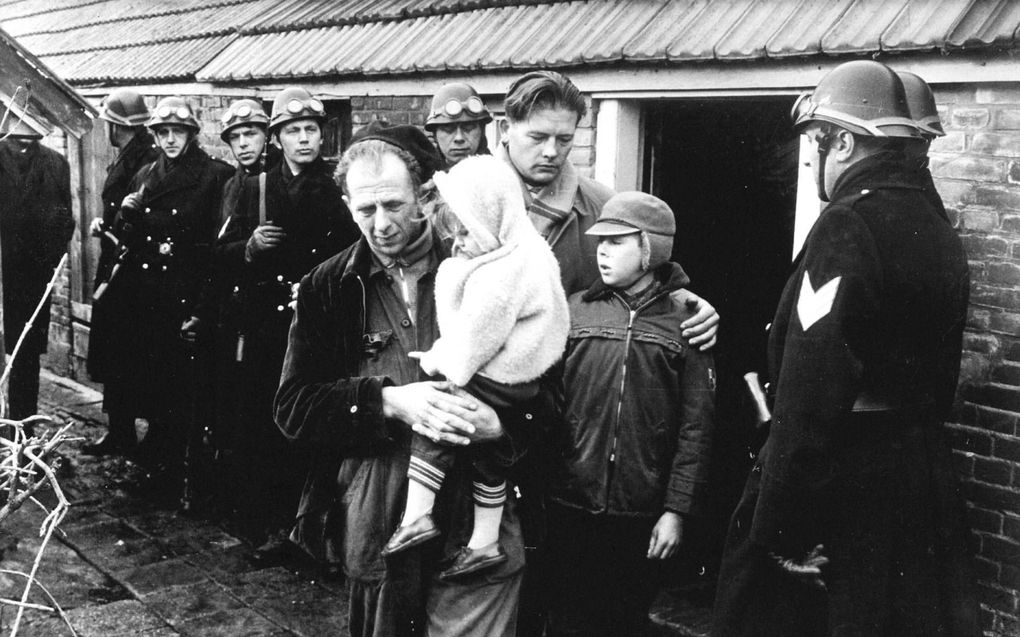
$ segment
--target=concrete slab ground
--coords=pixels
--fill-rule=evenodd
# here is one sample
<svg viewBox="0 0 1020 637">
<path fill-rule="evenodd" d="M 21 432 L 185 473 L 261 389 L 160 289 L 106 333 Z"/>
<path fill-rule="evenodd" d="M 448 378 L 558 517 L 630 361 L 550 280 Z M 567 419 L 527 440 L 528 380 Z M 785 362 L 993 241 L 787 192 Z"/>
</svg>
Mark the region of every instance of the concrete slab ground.
<svg viewBox="0 0 1020 637">
<path fill-rule="evenodd" d="M 247 559 L 254 547 L 215 516 L 185 515 L 178 511 L 175 502 L 160 502 L 135 489 L 142 469 L 124 458 L 95 458 L 79 454 L 82 443 L 98 439 L 106 431 L 99 393 L 75 382 L 44 372 L 39 407 L 59 424 L 72 422 L 72 433 L 80 439 L 61 447 L 60 483 L 72 505 L 61 526 L 62 533 L 52 539 L 41 562 L 38 579 L 50 595 L 34 588 L 27 601 L 47 605 L 56 600 L 75 632 L 56 614 L 26 609 L 17 632 L 20 637 L 55 637 L 74 634 L 84 637 L 169 636 L 318 636 L 346 634 L 342 576 L 293 554 L 282 563 L 262 564 Z M 40 544 L 39 529 L 46 514 L 40 507 L 25 505 L 0 527 L 0 597 L 20 599 L 25 580 L 20 574 L 30 571 Z M 653 610 L 652 617 L 662 636 L 708 637 L 707 606 L 665 590 Z M 9 635 L 17 614 L 12 606 L 0 604 L 0 634 Z M 44 506 L 53 502 L 53 495 L 48 493 L 39 497 Z"/>
</svg>

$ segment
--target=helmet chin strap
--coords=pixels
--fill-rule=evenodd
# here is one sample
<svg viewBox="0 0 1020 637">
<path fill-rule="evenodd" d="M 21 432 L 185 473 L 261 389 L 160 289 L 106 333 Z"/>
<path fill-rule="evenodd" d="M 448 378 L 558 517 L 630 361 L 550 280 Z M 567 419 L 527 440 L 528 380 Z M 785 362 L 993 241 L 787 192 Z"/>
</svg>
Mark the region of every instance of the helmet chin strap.
<svg viewBox="0 0 1020 637">
<path fill-rule="evenodd" d="M 825 190 L 824 179 L 825 181 L 825 170 L 827 157 L 832 139 L 832 135 L 827 133 L 820 137 L 817 142 L 817 151 L 819 159 L 818 169 L 816 179 L 816 186 L 818 198 L 823 202 L 829 202 L 828 196 Z"/>
</svg>

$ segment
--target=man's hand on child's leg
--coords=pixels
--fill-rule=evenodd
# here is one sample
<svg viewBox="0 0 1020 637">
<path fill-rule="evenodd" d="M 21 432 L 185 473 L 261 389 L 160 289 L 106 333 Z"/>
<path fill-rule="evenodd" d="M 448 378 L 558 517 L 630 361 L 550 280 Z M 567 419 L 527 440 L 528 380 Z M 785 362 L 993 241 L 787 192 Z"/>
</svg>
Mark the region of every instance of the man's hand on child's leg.
<svg viewBox="0 0 1020 637">
<path fill-rule="evenodd" d="M 661 516 L 653 529 L 650 539 L 647 555 L 647 559 L 666 559 L 675 555 L 682 539 L 683 529 L 683 520 L 680 514 L 670 511 L 666 511 Z"/>
</svg>

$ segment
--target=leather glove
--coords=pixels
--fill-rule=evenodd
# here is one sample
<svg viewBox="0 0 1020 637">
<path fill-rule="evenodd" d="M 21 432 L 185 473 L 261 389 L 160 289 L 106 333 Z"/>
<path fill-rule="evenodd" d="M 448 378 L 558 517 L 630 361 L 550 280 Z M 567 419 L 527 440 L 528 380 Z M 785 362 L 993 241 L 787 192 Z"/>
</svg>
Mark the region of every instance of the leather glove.
<svg viewBox="0 0 1020 637">
<path fill-rule="evenodd" d="M 250 263 L 267 251 L 277 248 L 286 240 L 286 232 L 278 226 L 270 224 L 264 224 L 256 228 L 247 242 L 245 252 L 245 258 L 246 262 Z"/>
</svg>

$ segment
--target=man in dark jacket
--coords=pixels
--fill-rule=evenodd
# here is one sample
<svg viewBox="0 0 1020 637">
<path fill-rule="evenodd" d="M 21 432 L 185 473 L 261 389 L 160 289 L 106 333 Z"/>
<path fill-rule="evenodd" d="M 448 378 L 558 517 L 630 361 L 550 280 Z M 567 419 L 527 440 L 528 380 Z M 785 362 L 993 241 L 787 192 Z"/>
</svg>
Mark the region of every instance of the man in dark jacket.
<svg viewBox="0 0 1020 637">
<path fill-rule="evenodd" d="M 428 349 L 438 336 L 433 289 L 436 269 L 449 252 L 421 208 L 422 187 L 441 162 L 425 135 L 411 125 L 370 129 L 355 136 L 337 171 L 362 237 L 356 244 L 313 270 L 302 282 L 276 404 L 277 423 L 289 438 L 314 445 L 293 539 L 316 557 L 342 564 L 350 585 L 350 633 L 359 637 L 421 635 L 428 624 L 429 635 L 513 636 L 523 564 L 523 543 L 514 502 L 507 502 L 499 537 L 509 561 L 477 577 L 450 583 L 434 580 L 442 547 L 450 557 L 466 542 L 471 521 L 470 472 L 461 465 L 448 474 L 433 513 L 446 539 L 384 560 L 380 550 L 397 526 L 404 505 L 411 429 L 447 445 L 492 441 L 504 462 L 511 464 L 524 449 L 524 435 L 534 430 L 535 406 L 495 413 L 487 406 L 464 395 L 444 393 L 445 384 L 430 382 L 407 352 Z"/>
<path fill-rule="evenodd" d="M 39 144 L 40 137 L 23 125 L 12 135 L 0 143 L 0 231 L 3 279 L 3 317 L 4 341 L 7 353 L 11 353 L 40 300 L 73 232 L 74 224 L 71 208 L 69 163 L 58 153 Z M 26 340 L 14 361 L 9 381 L 8 408 L 7 417 L 17 420 L 36 414 L 39 385 L 40 357 L 46 351 L 51 303 L 47 300 L 30 330 Z"/>
<path fill-rule="evenodd" d="M 873 61 L 854 61 L 836 67 L 795 110 L 795 125 L 808 138 L 819 197 L 828 202 L 807 238 L 782 295 L 769 336 L 770 377 L 776 392 L 771 432 L 753 468 L 729 529 L 716 599 L 715 636 L 974 636 L 978 631 L 961 504 L 942 423 L 954 401 L 968 297 L 968 266 L 959 237 L 930 201 L 914 164 L 905 158 L 900 140 L 917 137 L 900 80 L 890 68 Z"/>
<path fill-rule="evenodd" d="M 101 195 L 102 209 L 90 225 L 90 235 L 100 238 L 101 251 L 94 284 L 94 290 L 108 281 L 118 256 L 117 247 L 104 231 L 112 229 L 124 198 L 129 194 L 130 182 L 141 168 L 157 159 L 159 151 L 151 134 L 145 126 L 150 114 L 141 95 L 130 88 L 122 88 L 114 91 L 104 100 L 99 117 L 106 122 L 107 134 L 110 144 L 120 150 L 116 159 L 108 168 Z M 116 321 L 105 312 L 106 306 L 94 304 L 91 320 L 87 366 L 90 378 L 96 382 L 106 382 L 112 344 L 118 337 L 115 331 Z M 82 454 L 99 455 L 132 451 L 137 443 L 134 412 L 124 413 L 117 409 L 117 405 L 108 401 L 103 403 L 108 419 L 108 433 L 95 444 L 82 445 Z"/>
<path fill-rule="evenodd" d="M 519 177 L 530 219 L 552 248 L 560 267 L 561 281 L 568 295 L 584 290 L 600 278 L 596 258 L 596 241 L 584 233 L 598 221 L 604 203 L 615 194 L 611 189 L 578 173 L 569 158 L 578 125 L 587 112 L 584 96 L 565 75 L 551 71 L 535 71 L 524 74 L 511 83 L 504 102 L 506 118 L 502 123 L 503 141 L 496 153 L 513 167 Z M 548 484 L 548 460 L 533 452 L 525 460 L 518 478 L 529 545 L 528 572 L 522 603 L 520 635 L 539 637 L 543 634 L 544 609 L 548 596 L 545 589 L 547 579 L 541 554 L 544 532 L 544 491 Z M 710 304 L 692 293 L 690 299 L 698 313 L 682 323 L 683 335 L 694 346 L 707 350 L 714 345 L 719 316 Z M 544 422 L 541 427 L 551 427 L 552 422 Z M 548 445 L 535 445 L 540 451 Z"/>
<path fill-rule="evenodd" d="M 292 295 L 297 282 L 315 266 L 354 242 L 359 234 L 342 199 L 342 195 L 320 153 L 325 115 L 322 103 L 304 89 L 295 87 L 282 90 L 274 101 L 268 129 L 273 143 L 282 149 L 283 159 L 261 176 L 246 177 L 233 214 L 226 220 L 217 244 L 217 258 L 233 290 L 223 322 L 235 328 L 226 348 L 234 350 L 235 375 L 230 443 L 235 462 L 231 462 L 238 479 L 235 495 L 246 531 L 258 537 L 289 526 L 297 506 L 305 463 L 289 448 L 273 421 L 272 401 L 280 377 L 292 314 Z"/>
<path fill-rule="evenodd" d="M 221 220 L 225 221 L 235 212 L 244 181 L 247 177 L 256 176 L 267 169 L 267 129 L 269 119 L 259 103 L 252 99 L 241 99 L 232 103 L 220 119 L 223 125 L 220 135 L 221 140 L 228 144 L 232 154 L 238 165 L 234 174 L 225 186 L 221 204 Z"/>
<path fill-rule="evenodd" d="M 115 268 L 95 306 L 110 322 L 109 328 L 114 336 L 104 361 L 104 406 L 133 420 L 137 416 L 146 417 L 150 427 L 145 439 L 146 458 L 177 475 L 181 465 L 188 428 L 197 426 L 199 388 L 208 386 L 208 370 L 203 367 L 197 341 L 211 329 L 212 316 L 210 302 L 211 246 L 217 232 L 222 189 L 233 170 L 225 163 L 211 158 L 196 143 L 201 126 L 184 98 L 170 97 L 161 100 L 148 123 L 162 152 L 155 161 L 143 167 L 132 180 L 111 230 L 123 246 Z"/>
</svg>

